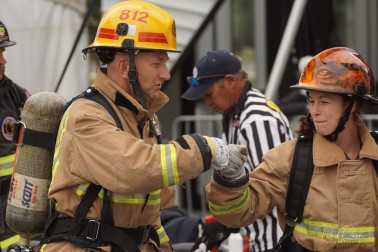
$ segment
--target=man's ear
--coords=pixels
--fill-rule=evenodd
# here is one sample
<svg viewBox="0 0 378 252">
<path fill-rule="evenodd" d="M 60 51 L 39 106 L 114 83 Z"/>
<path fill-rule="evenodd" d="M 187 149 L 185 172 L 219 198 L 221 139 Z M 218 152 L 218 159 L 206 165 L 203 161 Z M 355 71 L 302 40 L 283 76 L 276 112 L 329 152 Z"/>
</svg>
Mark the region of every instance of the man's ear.
<svg viewBox="0 0 378 252">
<path fill-rule="evenodd" d="M 229 89 L 233 89 L 234 88 L 236 84 L 236 80 L 234 75 L 230 74 L 227 74 L 224 78 L 224 83 L 225 87 Z"/>
<path fill-rule="evenodd" d="M 126 57 L 122 55 L 119 59 L 118 64 L 119 71 L 123 78 L 128 78 L 129 68 L 130 70 L 129 66 L 129 62 L 128 57 Z"/>
</svg>

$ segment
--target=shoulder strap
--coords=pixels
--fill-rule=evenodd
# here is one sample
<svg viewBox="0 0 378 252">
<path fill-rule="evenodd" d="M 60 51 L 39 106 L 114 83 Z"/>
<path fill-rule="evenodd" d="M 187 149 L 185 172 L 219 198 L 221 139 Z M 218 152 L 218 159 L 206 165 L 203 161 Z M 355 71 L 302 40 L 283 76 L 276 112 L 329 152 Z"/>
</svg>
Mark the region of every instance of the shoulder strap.
<svg viewBox="0 0 378 252">
<path fill-rule="evenodd" d="M 81 98 L 85 98 L 96 102 L 102 105 L 108 112 L 113 118 L 116 123 L 117 127 L 123 130 L 123 128 L 121 122 L 119 118 L 116 114 L 113 108 L 110 104 L 100 92 L 96 89 L 92 87 L 90 87 L 83 93 L 83 97 Z"/>
<path fill-rule="evenodd" d="M 286 211 L 285 215 L 286 223 L 285 229 L 277 247 L 278 248 L 290 237 L 293 232 L 294 228 L 296 224 L 301 222 L 303 217 L 303 212 L 313 172 L 314 167 L 313 162 L 312 147 L 313 139 L 309 137 L 305 137 L 301 136 L 303 137 L 298 137 L 294 152 L 291 169 L 286 200 Z"/>
<path fill-rule="evenodd" d="M 378 146 L 378 131 L 372 131 L 371 134 L 372 136 L 375 140 Z M 377 175 L 378 177 L 378 162 L 377 160 L 373 160 L 373 164 Z"/>
<path fill-rule="evenodd" d="M 110 104 L 105 98 L 97 89 L 93 87 L 89 87 L 88 89 L 75 97 L 68 101 L 64 108 L 62 110 L 62 116 L 64 113 L 72 103 L 78 99 L 83 98 L 94 101 L 103 106 L 113 118 L 118 128 L 123 129 L 121 122 L 119 118 L 116 114 L 113 108 Z"/>
<path fill-rule="evenodd" d="M 313 143 L 312 138 L 303 137 L 299 137 L 295 147 L 289 181 L 286 202 L 286 220 L 293 221 L 299 223 L 302 221 L 303 211 L 313 172 L 313 168 L 312 143 Z"/>
<path fill-rule="evenodd" d="M 121 122 L 119 118 L 116 114 L 113 108 L 110 104 L 105 98 L 98 90 L 93 87 L 89 87 L 86 91 L 75 97 L 70 101 L 67 104 L 63 110 L 63 113 L 76 99 L 83 98 L 88 99 L 96 102 L 103 106 L 113 118 L 116 124 L 119 129 L 123 130 Z M 75 218 L 79 221 L 83 220 L 86 216 L 89 210 L 97 196 L 99 192 L 102 188 L 100 185 L 96 185 L 91 183 L 86 193 L 79 204 L 75 213 Z M 106 209 L 102 209 L 107 213 L 111 210 L 108 209 L 108 204 L 104 204 Z M 113 220 L 109 220 L 110 223 Z"/>
</svg>

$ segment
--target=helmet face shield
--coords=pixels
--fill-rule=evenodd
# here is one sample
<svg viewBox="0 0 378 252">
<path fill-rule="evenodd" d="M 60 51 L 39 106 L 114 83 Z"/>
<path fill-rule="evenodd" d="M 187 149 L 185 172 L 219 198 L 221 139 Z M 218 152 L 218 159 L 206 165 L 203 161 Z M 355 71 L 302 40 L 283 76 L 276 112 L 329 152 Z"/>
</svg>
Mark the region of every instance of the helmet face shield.
<svg viewBox="0 0 378 252">
<path fill-rule="evenodd" d="M 355 95 L 369 100 L 375 96 L 375 86 L 373 74 L 369 66 L 362 56 L 353 50 L 348 48 L 339 47 L 325 50 L 312 58 L 305 68 L 298 83 L 290 88 L 299 88 L 309 90 L 316 90 L 335 93 Z"/>
<path fill-rule="evenodd" d="M 90 49 L 103 48 L 108 48 L 118 50 L 122 49 L 126 50 L 130 49 L 141 50 L 151 50 L 176 51 L 176 29 L 175 22 L 172 16 L 164 10 L 157 6 L 143 1 L 124 1 L 113 6 L 105 13 L 100 22 L 94 42 L 87 48 L 82 51 L 85 53 Z"/>
</svg>

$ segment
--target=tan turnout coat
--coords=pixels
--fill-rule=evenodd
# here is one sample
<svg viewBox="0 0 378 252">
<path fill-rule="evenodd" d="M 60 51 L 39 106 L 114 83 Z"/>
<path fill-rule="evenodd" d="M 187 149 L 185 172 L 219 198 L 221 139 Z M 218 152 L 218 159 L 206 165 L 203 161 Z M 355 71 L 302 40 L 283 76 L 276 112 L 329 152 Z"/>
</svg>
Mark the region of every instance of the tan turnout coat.
<svg viewBox="0 0 378 252">
<path fill-rule="evenodd" d="M 359 129 L 360 138 L 363 144 L 359 154 L 359 160 L 347 160 L 343 151 L 334 143 L 317 134 L 314 135 L 313 148 L 314 171 L 304 210 L 304 219 L 301 224 L 297 225 L 294 232 L 294 239 L 303 246 L 312 251 L 328 252 L 333 251 L 347 252 L 356 251 L 377 251 L 378 233 L 378 177 L 371 160 L 378 160 L 378 147 L 367 128 L 362 125 Z M 276 206 L 278 207 L 281 228 L 284 228 L 285 222 L 283 215 L 285 211 L 285 206 L 288 181 L 296 139 L 294 139 L 280 145 L 269 152 L 264 156 L 263 161 L 257 168 L 249 174 L 249 183 L 243 186 L 235 188 L 222 187 L 212 179 L 207 186 L 206 191 L 211 210 L 217 220 L 229 226 L 240 227 L 250 224 L 257 218 L 262 218 Z"/>
<path fill-rule="evenodd" d="M 175 193 L 173 185 L 180 184 L 187 180 L 197 177 L 204 169 L 201 153 L 195 141 L 190 136 L 183 136 L 189 145 L 185 149 L 175 141 L 165 144 L 158 145 L 156 137 L 150 138 L 148 117 L 155 114 L 168 100 L 167 96 L 161 92 L 160 97 L 156 102 L 150 105 L 148 110 L 143 109 L 139 103 L 121 89 L 104 74 L 102 70 L 98 70 L 94 86 L 110 101 L 122 123 L 124 131 L 117 128 L 115 122 L 105 108 L 95 102 L 85 99 L 79 99 L 70 106 L 62 120 L 57 139 L 53 172 L 53 177 L 49 193 L 49 198 L 56 202 L 57 208 L 60 212 L 73 216 L 82 196 L 90 183 L 102 185 L 110 191 L 111 207 L 115 225 L 121 227 L 134 228 L 152 224 L 160 237 L 161 247 L 157 248 L 152 240 L 146 245 L 140 245 L 141 251 L 171 251 L 167 236 L 160 222 L 160 210 L 175 205 Z M 48 252 L 88 251 L 66 242 L 47 244 L 43 251 Z M 99 220 L 103 203 L 102 198 L 97 198 L 90 210 L 87 218 Z"/>
</svg>

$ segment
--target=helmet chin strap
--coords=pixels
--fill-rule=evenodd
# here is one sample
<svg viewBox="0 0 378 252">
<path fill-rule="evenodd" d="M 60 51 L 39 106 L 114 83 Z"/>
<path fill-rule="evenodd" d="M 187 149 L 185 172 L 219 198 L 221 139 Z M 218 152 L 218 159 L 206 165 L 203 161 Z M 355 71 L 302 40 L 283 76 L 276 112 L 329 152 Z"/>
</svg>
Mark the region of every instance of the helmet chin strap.
<svg viewBox="0 0 378 252">
<path fill-rule="evenodd" d="M 340 118 L 339 123 L 337 127 L 333 133 L 324 137 L 330 141 L 336 141 L 338 137 L 338 134 L 344 130 L 345 129 L 345 125 L 349 119 L 349 118 L 353 104 L 355 103 L 355 97 L 352 97 L 347 107 Z"/>
<path fill-rule="evenodd" d="M 136 55 L 138 51 L 134 50 L 127 50 L 128 53 L 130 61 L 129 79 L 137 99 L 143 108 L 147 110 L 147 108 L 141 88 L 138 81 L 138 76 L 136 68 L 135 59 L 135 55 Z M 160 138 L 161 132 L 159 126 L 152 114 L 149 118 L 150 128 L 149 137 L 152 137 L 156 136 L 160 144 L 161 140 L 161 136 Z"/>
</svg>

